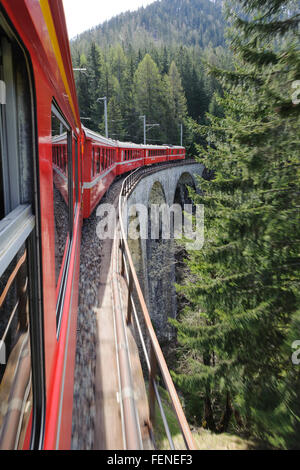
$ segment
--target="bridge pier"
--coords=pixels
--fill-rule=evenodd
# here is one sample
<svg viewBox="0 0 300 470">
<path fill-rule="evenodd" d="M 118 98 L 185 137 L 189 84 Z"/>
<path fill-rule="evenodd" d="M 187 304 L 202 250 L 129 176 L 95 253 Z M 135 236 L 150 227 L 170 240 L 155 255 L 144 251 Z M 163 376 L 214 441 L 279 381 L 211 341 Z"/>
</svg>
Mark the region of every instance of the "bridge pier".
<svg viewBox="0 0 300 470">
<path fill-rule="evenodd" d="M 197 177 L 202 177 L 204 166 L 198 163 L 166 168 L 145 176 L 136 186 L 134 190 L 128 197 L 126 210 L 123 211 L 123 223 L 126 228 L 130 246 L 132 246 L 130 239 L 130 226 L 133 218 L 134 208 L 136 208 L 136 213 L 139 220 L 140 230 L 140 237 L 138 241 L 134 241 L 135 248 L 139 243 L 140 254 L 136 256 L 136 260 L 146 302 L 158 336 L 161 342 L 170 340 L 174 332 L 168 321 L 169 317 L 176 317 L 177 309 L 177 297 L 174 285 L 176 281 L 175 260 L 175 245 L 174 240 L 152 240 L 151 235 L 149 210 L 152 204 L 166 204 L 170 208 L 175 203 L 183 207 L 185 203 L 190 203 L 186 186 L 199 187 Z M 147 213 L 147 229 L 140 229 Z"/>
</svg>

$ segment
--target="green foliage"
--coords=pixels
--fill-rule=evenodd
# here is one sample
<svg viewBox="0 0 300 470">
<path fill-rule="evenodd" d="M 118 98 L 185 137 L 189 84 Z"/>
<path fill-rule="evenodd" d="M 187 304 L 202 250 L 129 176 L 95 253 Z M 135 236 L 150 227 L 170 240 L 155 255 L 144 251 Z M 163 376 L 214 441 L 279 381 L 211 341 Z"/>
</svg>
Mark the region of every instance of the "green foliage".
<svg viewBox="0 0 300 470">
<path fill-rule="evenodd" d="M 108 102 L 112 99 L 120 122 L 120 126 L 110 124 L 116 120 L 112 117 L 109 126 L 109 135 L 117 138 L 139 142 L 143 142 L 143 124 L 140 116 L 146 114 L 148 123 L 159 123 L 160 127 L 149 130 L 148 143 L 168 143 L 176 145 L 180 144 L 180 123 L 184 123 L 184 142 L 191 156 L 195 153 L 194 143 L 206 143 L 199 133 L 193 133 L 195 126 L 190 126 L 191 121 L 202 124 L 206 122 L 205 114 L 209 109 L 215 90 L 221 91 L 221 87 L 215 78 L 208 75 L 203 64 L 203 59 L 221 65 L 230 63 L 230 55 L 223 47 L 223 28 L 224 22 L 219 5 L 207 1 L 181 0 L 163 0 L 138 11 L 118 16 L 101 26 L 81 35 L 70 43 L 74 66 L 87 68 L 86 74 L 76 72 L 75 77 L 77 86 L 81 116 L 90 119 L 83 123 L 95 131 L 104 132 L 104 103 L 96 100 L 100 97 L 107 96 Z M 210 108 L 212 112 L 220 113 L 214 102 Z M 158 33 L 164 39 L 158 40 Z"/>
<path fill-rule="evenodd" d="M 201 419 L 209 428 L 221 432 L 233 425 L 279 448 L 299 448 L 300 398 L 300 367 L 292 363 L 292 342 L 300 338 L 299 252 L 300 232 L 299 216 L 300 198 L 299 188 L 300 172 L 299 150 L 300 106 L 292 103 L 292 82 L 299 78 L 299 40 L 294 25 L 296 17 L 290 2 L 269 1 L 257 2 L 230 2 L 229 14 L 232 19 L 231 42 L 235 51 L 235 69 L 223 70 L 212 64 L 210 73 L 221 81 L 224 91 L 223 96 L 215 96 L 216 104 L 222 107 L 222 114 L 208 115 L 209 126 L 201 125 L 201 131 L 211 143 L 210 148 L 200 147 L 201 162 L 216 175 L 212 181 L 201 180 L 202 195 L 193 194 L 194 202 L 205 204 L 205 245 L 201 251 L 190 252 L 188 258 L 189 275 L 184 285 L 177 287 L 188 298 L 189 304 L 180 320 L 171 322 L 177 327 L 180 346 L 180 367 L 175 376 L 179 386 L 201 406 Z M 286 29 L 278 28 L 279 23 L 289 25 Z"/>
<path fill-rule="evenodd" d="M 214 47 L 224 46 L 224 21 L 219 4 L 206 0 L 162 0 L 157 1 L 145 8 L 141 8 L 137 11 L 124 13 L 82 34 L 74 39 L 74 45 L 79 48 L 81 52 L 87 53 L 90 44 L 94 42 L 100 45 L 106 50 L 111 46 L 123 43 L 127 48 L 130 43 L 136 49 L 149 49 L 149 45 L 154 44 L 160 48 L 165 46 L 169 48 L 181 44 L 188 46 L 198 46 L 204 48 L 210 45 Z M 164 58 L 165 68 L 164 73 L 167 73 L 170 63 L 165 52 Z"/>
</svg>

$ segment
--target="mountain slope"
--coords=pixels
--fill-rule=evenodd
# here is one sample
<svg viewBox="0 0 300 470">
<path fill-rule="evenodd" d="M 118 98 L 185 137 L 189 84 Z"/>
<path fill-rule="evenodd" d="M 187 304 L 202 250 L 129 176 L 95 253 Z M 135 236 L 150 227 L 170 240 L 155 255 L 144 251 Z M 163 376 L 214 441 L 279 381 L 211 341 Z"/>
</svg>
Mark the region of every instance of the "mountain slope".
<svg viewBox="0 0 300 470">
<path fill-rule="evenodd" d="M 210 44 L 214 47 L 224 44 L 224 20 L 222 14 L 220 0 L 213 2 L 209 0 L 159 0 L 145 8 L 141 8 L 134 12 L 123 13 L 90 30 L 83 33 L 72 41 L 72 47 L 82 52 L 86 52 L 90 43 L 95 42 L 102 48 L 119 43 L 135 48 L 144 48 L 150 45 L 160 46 L 164 45 L 173 46 L 180 44 L 190 46 L 199 45 L 202 49 Z"/>
</svg>

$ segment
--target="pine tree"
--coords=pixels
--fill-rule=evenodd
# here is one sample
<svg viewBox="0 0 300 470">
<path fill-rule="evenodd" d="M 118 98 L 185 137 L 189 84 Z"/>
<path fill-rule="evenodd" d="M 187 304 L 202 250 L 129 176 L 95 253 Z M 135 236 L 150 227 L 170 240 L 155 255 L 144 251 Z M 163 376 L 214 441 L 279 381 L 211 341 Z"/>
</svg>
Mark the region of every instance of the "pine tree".
<svg viewBox="0 0 300 470">
<path fill-rule="evenodd" d="M 99 47 L 94 43 L 92 43 L 90 49 L 87 59 L 87 63 L 88 73 L 87 72 L 89 89 L 88 90 L 88 100 L 90 104 L 89 114 L 90 120 L 88 125 L 94 130 L 98 130 L 99 121 L 103 115 L 103 106 L 101 109 L 101 104 L 97 100 L 102 96 L 101 91 L 101 87 L 104 64 L 104 61 L 102 53 Z"/>
<path fill-rule="evenodd" d="M 76 75 L 76 79 L 78 98 L 79 106 L 81 117 L 85 117 L 90 119 L 90 113 L 92 104 L 92 100 L 90 96 L 89 78 L 87 74 L 78 72 Z M 87 58 L 83 53 L 78 59 L 77 66 L 81 68 L 87 68 Z"/>
<path fill-rule="evenodd" d="M 149 54 L 146 54 L 144 58 L 140 63 L 135 73 L 134 80 L 134 95 L 137 112 L 141 115 L 146 115 L 147 123 L 158 124 L 162 123 L 163 110 L 161 106 L 161 103 L 163 95 L 163 84 L 161 76 L 159 72 L 158 67 Z M 153 129 L 151 132 L 151 139 L 160 139 L 164 138 L 160 130 Z"/>
<path fill-rule="evenodd" d="M 185 94 L 182 85 L 181 77 L 174 61 L 173 60 L 170 67 L 168 76 L 170 81 L 172 97 L 174 105 L 174 116 L 177 123 L 183 121 L 187 114 L 187 107 Z"/>
<path fill-rule="evenodd" d="M 108 116 L 109 136 L 112 138 L 118 140 L 124 140 L 125 134 L 124 128 L 123 125 L 123 121 L 121 112 L 120 107 L 115 97 L 112 97 L 108 104 Z"/>
<path fill-rule="evenodd" d="M 212 181 L 201 180 L 202 196 L 194 194 L 194 202 L 205 204 L 205 244 L 202 250 L 189 253 L 187 264 L 189 271 L 185 284 L 179 288 L 190 302 L 180 321 L 175 322 L 181 347 L 181 367 L 175 378 L 189 398 L 190 411 L 203 425 L 220 432 L 228 429 L 234 414 L 237 426 L 277 447 L 284 448 L 299 448 L 300 396 L 300 368 L 292 363 L 292 341 L 300 339 L 299 249 L 300 233 L 299 215 L 300 199 L 299 187 L 300 173 L 299 148 L 300 122 L 299 115 L 300 105 L 292 102 L 292 83 L 300 78 L 299 35 L 299 14 L 295 13 L 294 3 L 281 0 L 245 0 L 232 2 L 227 16 L 233 20 L 231 44 L 235 52 L 235 69 L 224 71 L 211 66 L 211 73 L 223 83 L 224 97 L 217 97 L 217 103 L 223 107 L 224 117 L 209 116 L 210 126 L 201 128 L 212 145 L 200 148 L 201 160 L 216 175 Z"/>
</svg>

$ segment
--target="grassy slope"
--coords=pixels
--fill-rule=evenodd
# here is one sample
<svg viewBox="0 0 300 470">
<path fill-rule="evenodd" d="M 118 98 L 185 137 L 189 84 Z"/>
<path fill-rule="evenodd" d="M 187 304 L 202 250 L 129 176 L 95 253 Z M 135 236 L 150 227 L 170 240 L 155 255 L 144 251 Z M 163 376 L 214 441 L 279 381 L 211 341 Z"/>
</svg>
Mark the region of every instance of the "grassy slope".
<svg viewBox="0 0 300 470">
<path fill-rule="evenodd" d="M 238 436 L 225 433 L 221 434 L 215 434 L 202 428 L 192 429 L 193 435 L 199 450 L 248 450 L 262 448 L 260 444 L 248 439 L 242 438 Z M 160 387 L 160 392 L 166 417 L 168 422 L 173 441 L 176 449 L 185 450 L 185 446 L 180 431 L 175 414 L 169 400 L 166 392 Z M 156 413 L 156 421 L 154 431 L 156 445 L 159 450 L 165 450 L 170 449 L 169 443 L 165 433 L 163 422 L 157 404 Z"/>
</svg>

